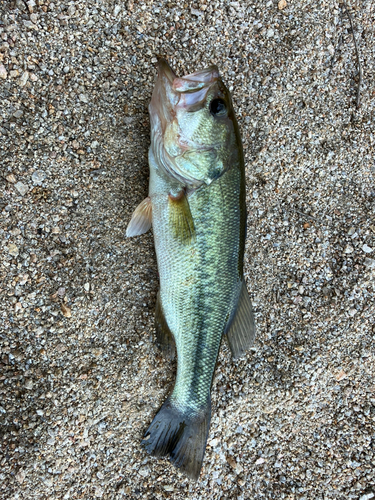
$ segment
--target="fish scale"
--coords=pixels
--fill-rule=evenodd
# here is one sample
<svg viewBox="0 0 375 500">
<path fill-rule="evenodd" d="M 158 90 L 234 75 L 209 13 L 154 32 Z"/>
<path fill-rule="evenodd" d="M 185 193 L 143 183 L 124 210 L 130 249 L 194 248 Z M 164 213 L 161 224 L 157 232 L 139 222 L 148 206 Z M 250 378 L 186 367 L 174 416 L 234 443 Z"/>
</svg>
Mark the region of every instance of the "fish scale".
<svg viewBox="0 0 375 500">
<path fill-rule="evenodd" d="M 210 390 L 213 373 L 224 329 L 239 293 L 240 277 L 238 273 L 238 262 L 243 244 L 240 240 L 240 212 L 238 208 L 240 203 L 240 174 L 239 165 L 233 165 L 230 170 L 216 182 L 192 194 L 189 198 L 189 203 L 196 230 L 196 240 L 193 245 L 187 246 L 175 240 L 170 232 L 158 231 L 159 227 L 169 227 L 162 222 L 168 220 L 168 202 L 160 202 L 153 204 L 153 226 L 160 278 L 160 294 L 166 320 L 175 337 L 178 360 L 177 377 L 172 399 L 182 405 L 199 408 L 205 404 Z"/>
</svg>

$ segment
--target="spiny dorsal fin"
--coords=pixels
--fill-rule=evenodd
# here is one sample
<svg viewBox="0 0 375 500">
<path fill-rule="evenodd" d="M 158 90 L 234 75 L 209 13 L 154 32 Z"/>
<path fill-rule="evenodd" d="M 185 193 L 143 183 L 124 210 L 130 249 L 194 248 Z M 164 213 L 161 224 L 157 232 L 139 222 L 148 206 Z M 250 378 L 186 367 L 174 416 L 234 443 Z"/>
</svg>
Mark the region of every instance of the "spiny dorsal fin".
<svg viewBox="0 0 375 500">
<path fill-rule="evenodd" d="M 155 323 L 157 344 L 166 358 L 172 361 L 175 357 L 176 350 L 175 349 L 175 344 L 173 336 L 169 328 L 164 315 L 160 298 L 160 293 L 158 293 L 157 297 L 155 315 Z"/>
<path fill-rule="evenodd" d="M 236 359 L 242 356 L 253 344 L 255 336 L 255 327 L 254 318 L 251 301 L 247 291 L 245 282 L 243 278 L 237 307 L 234 313 L 231 321 L 227 329 L 226 333 L 228 341 L 232 354 L 233 359 Z"/>
<path fill-rule="evenodd" d="M 137 236 L 143 234 L 148 231 L 151 227 L 152 223 L 152 206 L 150 197 L 147 197 L 139 204 L 133 213 L 130 221 L 126 231 L 126 236 L 128 237 Z"/>
<path fill-rule="evenodd" d="M 185 191 L 181 190 L 176 196 L 169 194 L 169 221 L 173 231 L 175 238 L 179 240 L 180 242 L 188 244 L 195 240 L 195 231 L 194 224 L 187 197 Z"/>
</svg>

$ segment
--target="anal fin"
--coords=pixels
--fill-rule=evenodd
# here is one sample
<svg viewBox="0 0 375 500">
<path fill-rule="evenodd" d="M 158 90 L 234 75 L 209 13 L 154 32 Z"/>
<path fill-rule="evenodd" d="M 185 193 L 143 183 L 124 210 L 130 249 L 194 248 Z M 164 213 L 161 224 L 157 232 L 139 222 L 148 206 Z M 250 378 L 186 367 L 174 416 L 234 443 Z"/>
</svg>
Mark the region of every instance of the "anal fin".
<svg viewBox="0 0 375 500">
<path fill-rule="evenodd" d="M 195 240 L 195 231 L 194 224 L 188 200 L 185 191 L 181 190 L 176 196 L 169 194 L 169 221 L 174 234 L 175 238 L 181 242 L 187 244 Z"/>
<path fill-rule="evenodd" d="M 228 341 L 232 354 L 233 359 L 236 359 L 242 356 L 253 344 L 255 337 L 255 327 L 254 316 L 251 301 L 247 291 L 245 282 L 243 278 L 237 307 L 227 328 L 226 333 Z"/>
<path fill-rule="evenodd" d="M 158 346 L 161 350 L 163 354 L 168 360 L 174 360 L 176 352 L 174 338 L 172 333 L 169 328 L 165 318 L 160 298 L 160 294 L 158 293 L 157 297 L 155 315 L 155 319 L 156 337 Z"/>
<path fill-rule="evenodd" d="M 152 223 L 152 206 L 150 197 L 147 197 L 139 204 L 133 213 L 132 217 L 126 230 L 126 236 L 128 237 L 137 236 L 143 234 L 148 231 L 151 227 Z"/>
</svg>

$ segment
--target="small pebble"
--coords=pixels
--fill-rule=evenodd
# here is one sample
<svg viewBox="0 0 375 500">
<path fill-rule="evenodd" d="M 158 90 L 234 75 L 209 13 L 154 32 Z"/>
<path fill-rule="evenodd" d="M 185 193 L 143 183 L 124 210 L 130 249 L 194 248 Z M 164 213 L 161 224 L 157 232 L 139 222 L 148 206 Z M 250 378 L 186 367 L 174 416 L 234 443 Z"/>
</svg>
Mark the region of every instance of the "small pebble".
<svg viewBox="0 0 375 500">
<path fill-rule="evenodd" d="M 347 377 L 347 375 L 342 369 L 335 377 L 337 381 L 340 381 Z"/>
<path fill-rule="evenodd" d="M 24 385 L 26 389 L 31 390 L 33 389 L 34 385 L 32 380 L 29 379 L 25 381 L 25 385 Z"/>
<path fill-rule="evenodd" d="M 20 469 L 16 475 L 15 477 L 18 483 L 21 484 L 23 483 L 26 477 L 26 472 L 22 469 Z"/>
<path fill-rule="evenodd" d="M 374 250 L 366 244 L 364 244 L 362 248 L 362 250 L 366 253 L 370 253 Z"/>
<path fill-rule="evenodd" d="M 87 95 L 85 94 L 80 94 L 79 97 L 80 101 L 85 102 L 83 103 L 88 103 L 89 101 L 89 99 Z"/>
<path fill-rule="evenodd" d="M 17 190 L 21 196 L 24 196 L 29 190 L 28 186 L 20 181 L 14 185 Z"/>
<path fill-rule="evenodd" d="M 8 247 L 8 250 L 9 254 L 15 257 L 18 256 L 19 252 L 18 246 L 12 243 L 9 243 L 7 249 Z"/>
<path fill-rule="evenodd" d="M 359 499 L 360 500 L 370 500 L 375 497 L 375 494 L 372 492 L 370 492 L 366 494 L 361 496 Z"/>
<path fill-rule="evenodd" d="M 4 80 L 7 78 L 7 74 L 8 74 L 3 64 L 0 64 L 0 78 Z"/>
<path fill-rule="evenodd" d="M 15 178 L 14 174 L 9 174 L 6 176 L 6 180 L 9 182 L 14 184 L 15 182 L 16 184 L 16 176 Z"/>
<path fill-rule="evenodd" d="M 28 7 L 29 12 L 32 13 L 34 10 L 34 6 L 35 8 L 36 4 L 34 0 L 28 0 L 26 3 Z"/>
<path fill-rule="evenodd" d="M 138 471 L 139 474 L 144 477 L 148 476 L 150 472 L 150 469 L 147 467 L 141 467 Z"/>
<path fill-rule="evenodd" d="M 95 497 L 100 498 L 102 497 L 104 493 L 103 488 L 98 486 L 97 488 L 96 486 L 95 493 Z"/>
<path fill-rule="evenodd" d="M 63 303 L 61 305 L 61 309 L 62 313 L 65 317 L 70 318 L 72 317 L 71 309 Z"/>
<path fill-rule="evenodd" d="M 36 185 L 42 185 L 43 181 L 45 180 L 46 176 L 44 172 L 39 170 L 36 170 L 32 175 L 32 180 L 35 186 Z"/>
</svg>

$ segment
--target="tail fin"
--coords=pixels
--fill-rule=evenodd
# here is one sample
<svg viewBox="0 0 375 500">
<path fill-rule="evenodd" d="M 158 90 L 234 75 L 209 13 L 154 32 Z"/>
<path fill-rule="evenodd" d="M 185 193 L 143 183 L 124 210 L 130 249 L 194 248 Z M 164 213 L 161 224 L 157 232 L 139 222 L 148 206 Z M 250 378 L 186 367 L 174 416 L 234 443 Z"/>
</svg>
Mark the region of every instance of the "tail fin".
<svg viewBox="0 0 375 500">
<path fill-rule="evenodd" d="M 205 451 L 210 422 L 211 410 L 211 404 L 209 400 L 206 407 L 198 414 L 194 413 L 190 410 L 181 409 L 173 405 L 169 398 L 168 398 L 159 410 L 150 426 L 146 432 L 144 438 L 141 443 L 148 453 L 158 457 L 170 455 L 170 461 L 190 478 L 197 480 L 199 476 Z"/>
</svg>

